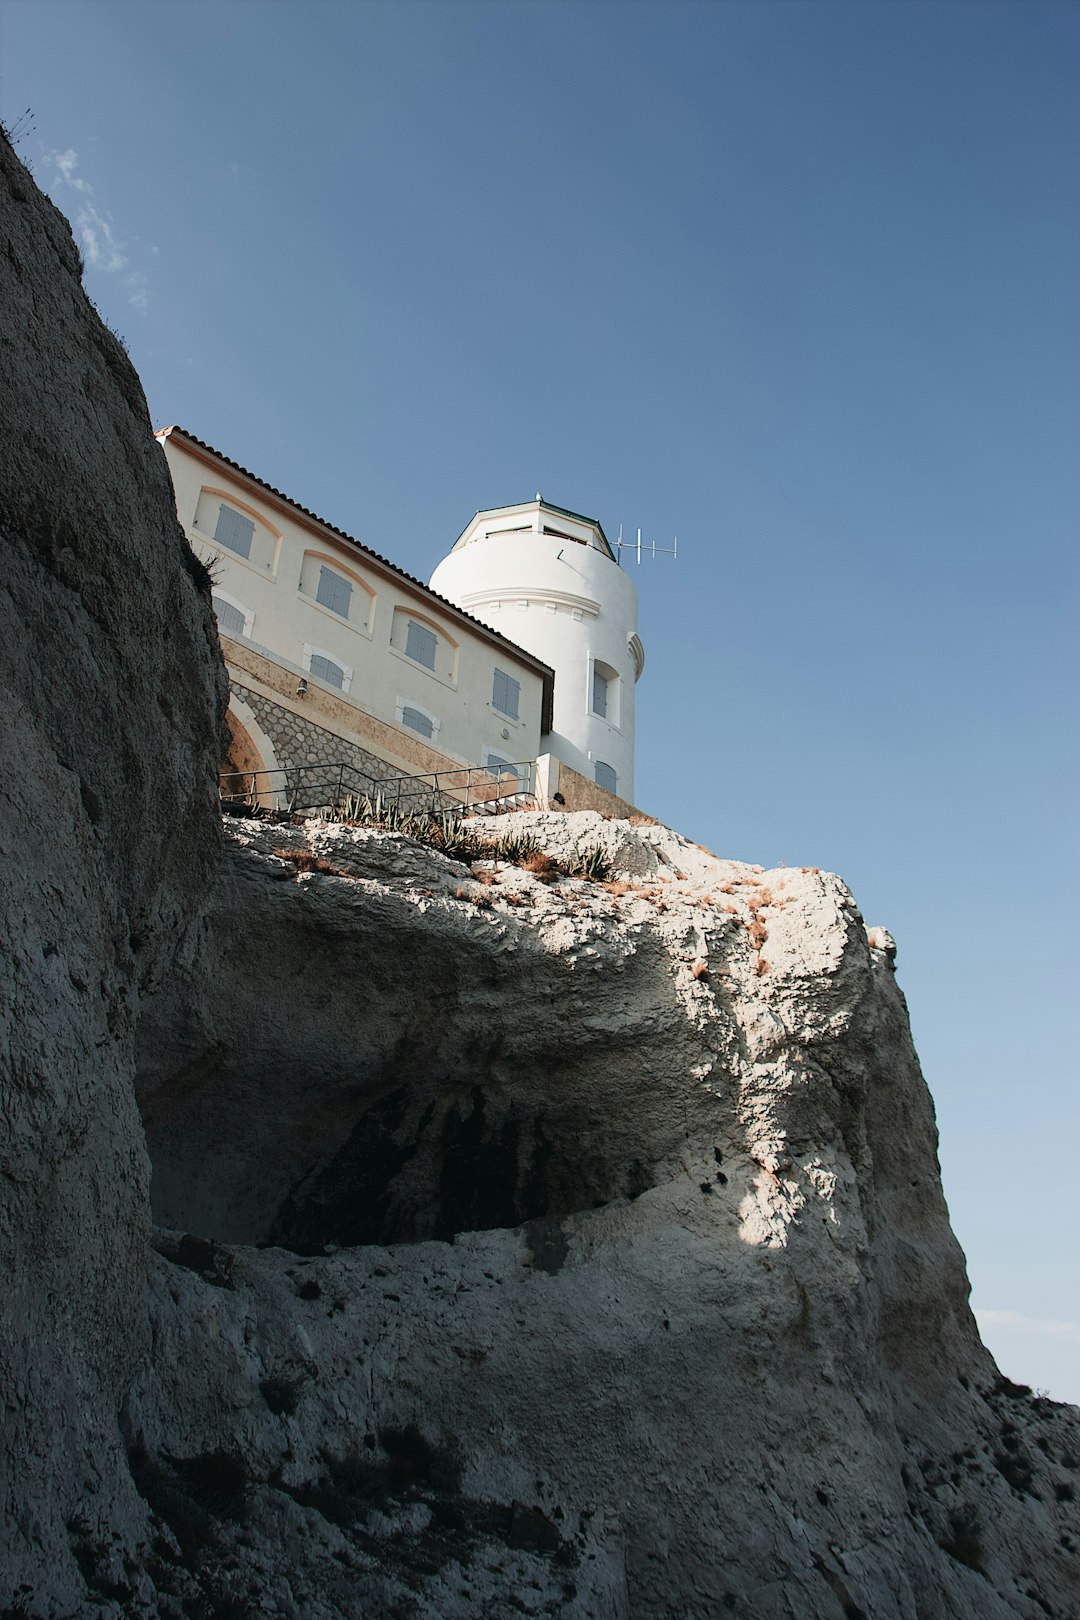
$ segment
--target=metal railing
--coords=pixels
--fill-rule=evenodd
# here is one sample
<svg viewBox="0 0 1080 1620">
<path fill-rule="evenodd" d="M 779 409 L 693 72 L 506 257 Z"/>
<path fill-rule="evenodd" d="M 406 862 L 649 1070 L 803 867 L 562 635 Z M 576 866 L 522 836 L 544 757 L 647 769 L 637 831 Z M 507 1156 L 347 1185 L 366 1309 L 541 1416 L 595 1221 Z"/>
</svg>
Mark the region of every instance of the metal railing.
<svg viewBox="0 0 1080 1620">
<path fill-rule="evenodd" d="M 257 771 L 221 772 L 219 779 L 219 793 L 223 809 L 234 812 L 251 809 L 287 814 L 305 810 L 337 808 L 350 798 L 378 800 L 395 810 L 415 814 L 476 814 L 535 807 L 532 760 L 515 764 L 470 767 L 424 774 L 377 777 L 346 762 L 286 767 Z"/>
</svg>

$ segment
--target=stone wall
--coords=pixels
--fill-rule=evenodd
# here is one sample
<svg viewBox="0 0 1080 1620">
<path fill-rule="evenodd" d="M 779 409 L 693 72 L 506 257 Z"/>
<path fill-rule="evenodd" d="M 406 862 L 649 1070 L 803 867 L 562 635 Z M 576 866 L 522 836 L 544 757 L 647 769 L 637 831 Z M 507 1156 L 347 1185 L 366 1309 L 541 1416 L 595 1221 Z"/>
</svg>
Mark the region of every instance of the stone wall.
<svg viewBox="0 0 1080 1620">
<path fill-rule="evenodd" d="M 563 804 L 551 807 L 571 811 L 595 810 L 608 817 L 623 819 L 644 814 L 631 803 L 611 793 L 563 762 L 558 762 L 557 779 L 557 791 L 562 795 Z"/>
</svg>

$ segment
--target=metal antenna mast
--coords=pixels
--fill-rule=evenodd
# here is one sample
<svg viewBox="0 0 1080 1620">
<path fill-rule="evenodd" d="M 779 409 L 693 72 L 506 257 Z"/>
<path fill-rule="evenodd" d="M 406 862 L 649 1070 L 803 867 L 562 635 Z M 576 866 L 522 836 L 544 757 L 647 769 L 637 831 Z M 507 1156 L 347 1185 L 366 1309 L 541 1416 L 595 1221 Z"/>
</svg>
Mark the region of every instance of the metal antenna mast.
<svg viewBox="0 0 1080 1620">
<path fill-rule="evenodd" d="M 621 550 L 636 551 L 638 565 L 641 564 L 643 554 L 655 558 L 660 555 L 670 555 L 677 561 L 677 535 L 674 537 L 673 548 L 665 548 L 657 546 L 656 542 L 643 542 L 641 527 L 636 528 L 636 541 L 624 541 L 621 524 L 616 544 L 616 557 L 621 566 Z"/>
</svg>

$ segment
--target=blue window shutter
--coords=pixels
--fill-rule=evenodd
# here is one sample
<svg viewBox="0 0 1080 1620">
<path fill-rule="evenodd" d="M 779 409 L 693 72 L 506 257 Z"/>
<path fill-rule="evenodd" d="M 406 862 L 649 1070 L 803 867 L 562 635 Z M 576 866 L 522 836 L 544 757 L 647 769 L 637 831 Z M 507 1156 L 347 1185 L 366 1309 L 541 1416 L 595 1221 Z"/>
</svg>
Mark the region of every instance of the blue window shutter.
<svg viewBox="0 0 1080 1620">
<path fill-rule="evenodd" d="M 497 711 L 515 720 L 519 718 L 520 683 L 496 668 L 494 675 L 492 705 Z"/>
<path fill-rule="evenodd" d="M 323 565 L 320 569 L 320 575 L 316 598 L 319 603 L 345 618 L 349 618 L 352 590 L 351 583 Z"/>
<path fill-rule="evenodd" d="M 421 711 L 405 704 L 402 711 L 402 723 L 430 740 L 434 733 L 434 726 L 432 720 Z"/>
<path fill-rule="evenodd" d="M 213 603 L 220 627 L 227 634 L 234 636 L 243 636 L 245 632 L 246 617 L 243 612 L 216 594 L 213 597 Z"/>
<path fill-rule="evenodd" d="M 593 712 L 599 716 L 607 718 L 608 682 L 594 665 L 593 674 L 593 697 L 592 704 Z"/>
<path fill-rule="evenodd" d="M 405 654 L 431 670 L 435 670 L 437 641 L 436 634 L 411 619 L 408 623 Z"/>
<path fill-rule="evenodd" d="M 595 764 L 595 782 L 600 786 L 613 794 L 617 793 L 617 774 L 611 766 L 603 761 L 597 760 Z"/>
<path fill-rule="evenodd" d="M 255 525 L 251 519 L 222 502 L 214 534 L 214 539 L 245 558 L 249 558 Z"/>
<path fill-rule="evenodd" d="M 317 654 L 312 654 L 309 667 L 312 674 L 332 685 L 340 689 L 344 689 L 344 672 L 343 668 L 325 656 Z"/>
</svg>

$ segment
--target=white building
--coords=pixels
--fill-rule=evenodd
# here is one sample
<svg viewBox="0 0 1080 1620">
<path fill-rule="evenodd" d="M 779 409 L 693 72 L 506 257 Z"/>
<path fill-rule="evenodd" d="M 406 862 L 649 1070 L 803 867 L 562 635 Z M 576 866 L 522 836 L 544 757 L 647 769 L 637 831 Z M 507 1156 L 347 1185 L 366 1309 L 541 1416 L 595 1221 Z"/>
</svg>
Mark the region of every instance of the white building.
<svg viewBox="0 0 1080 1620">
<path fill-rule="evenodd" d="M 560 508 L 538 497 L 532 502 L 478 512 L 431 577 L 432 588 L 549 664 L 556 675 L 552 729 L 544 743 L 555 757 L 624 801 L 633 802 L 635 684 L 644 667 L 644 650 L 637 634 L 637 593 L 598 521 Z"/>
<path fill-rule="evenodd" d="M 230 723 L 239 745 L 232 758 L 240 768 L 270 771 L 355 758 L 358 749 L 379 763 L 361 767 L 382 776 L 444 773 L 454 768 L 535 762 L 551 724 L 553 671 L 540 660 L 186 431 L 173 426 L 157 434 L 170 466 L 180 521 L 196 554 L 211 568 L 214 601 L 232 688 Z"/>
<path fill-rule="evenodd" d="M 634 685 L 645 659 L 636 631 L 637 596 L 598 523 L 541 501 L 477 514 L 426 585 L 178 426 L 157 434 L 171 470 L 179 519 L 197 556 L 208 566 L 231 689 L 229 771 L 272 778 L 275 793 L 284 778 L 325 765 L 343 765 L 373 781 L 438 775 L 440 791 L 486 798 L 505 792 L 507 766 L 521 767 L 509 779 L 542 801 L 623 814 L 633 799 Z"/>
</svg>

